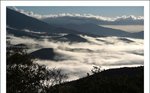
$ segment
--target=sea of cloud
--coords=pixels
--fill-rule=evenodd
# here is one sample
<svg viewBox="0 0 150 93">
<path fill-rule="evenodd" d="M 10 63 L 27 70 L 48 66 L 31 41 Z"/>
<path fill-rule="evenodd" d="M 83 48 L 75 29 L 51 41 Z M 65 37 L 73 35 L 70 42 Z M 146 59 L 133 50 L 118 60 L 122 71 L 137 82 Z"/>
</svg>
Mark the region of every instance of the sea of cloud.
<svg viewBox="0 0 150 93">
<path fill-rule="evenodd" d="M 88 40 L 88 42 L 77 43 L 61 42 L 55 42 L 52 40 L 45 39 L 41 40 L 40 41 L 35 39 L 23 37 L 16 37 L 11 35 L 7 35 L 11 38 L 11 43 L 14 44 L 18 44 L 22 43 L 26 44 L 31 47 L 28 52 L 30 53 L 30 52 L 43 48 L 53 48 L 55 53 L 59 54 L 65 58 L 65 60 L 54 61 L 52 60 L 41 60 L 39 59 L 34 62 L 44 65 L 45 65 L 50 68 L 58 68 L 62 69 L 64 73 L 68 74 L 69 78 L 68 80 L 74 80 L 83 77 L 87 75 L 87 73 L 91 74 L 91 70 L 94 66 L 98 66 L 102 67 L 102 69 L 114 68 L 119 67 L 138 66 L 140 66 L 144 64 L 144 46 L 143 39 L 126 38 L 112 37 L 98 37 L 80 36 Z"/>
<path fill-rule="evenodd" d="M 100 26 L 109 28 L 118 29 L 129 32 L 135 32 L 144 31 L 144 26 L 142 25 L 100 25 Z"/>
</svg>

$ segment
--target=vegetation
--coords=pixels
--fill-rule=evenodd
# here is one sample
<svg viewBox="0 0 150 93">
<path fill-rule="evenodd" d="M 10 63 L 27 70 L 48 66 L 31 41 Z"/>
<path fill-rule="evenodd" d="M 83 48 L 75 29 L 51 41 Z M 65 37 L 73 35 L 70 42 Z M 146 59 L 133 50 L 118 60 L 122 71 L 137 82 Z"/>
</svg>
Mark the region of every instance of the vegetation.
<svg viewBox="0 0 150 93">
<path fill-rule="evenodd" d="M 93 66 L 93 69 L 90 71 L 94 74 L 102 72 L 101 71 L 101 67 L 95 66 Z"/>
<path fill-rule="evenodd" d="M 94 74 L 74 81 L 64 83 L 63 80 L 67 78 L 67 75 L 63 74 L 62 75 L 62 70 L 53 68 L 54 69 L 48 69 L 46 66 L 37 64 L 34 63 L 32 58 L 22 49 L 7 49 L 7 93 L 144 93 L 144 76 L 143 72 L 144 68 L 143 66 L 139 67 L 125 68 L 111 69 L 102 71 L 100 67 L 94 66 L 92 70 L 90 71 Z"/>
<path fill-rule="evenodd" d="M 69 82 L 62 84 L 54 86 L 53 89 L 49 89 L 51 90 L 51 93 L 144 93 L 144 81 L 143 68 L 142 66 L 140 67 L 123 68 L 113 69 L 105 70 L 98 73 L 97 74 L 97 70 L 100 69 L 96 67 L 96 74 L 94 71 L 94 74 L 90 76 L 85 77 L 75 81 Z"/>
<path fill-rule="evenodd" d="M 11 48 L 7 49 L 7 93 L 48 93 L 49 90 L 48 89 L 56 84 L 60 84 L 64 81 L 63 80 L 67 78 L 67 75 L 62 73 L 61 69 L 57 69 L 53 68 L 54 69 L 49 69 L 45 66 L 43 65 L 39 65 L 34 63 L 32 58 L 28 55 L 24 49 L 14 48 Z"/>
</svg>

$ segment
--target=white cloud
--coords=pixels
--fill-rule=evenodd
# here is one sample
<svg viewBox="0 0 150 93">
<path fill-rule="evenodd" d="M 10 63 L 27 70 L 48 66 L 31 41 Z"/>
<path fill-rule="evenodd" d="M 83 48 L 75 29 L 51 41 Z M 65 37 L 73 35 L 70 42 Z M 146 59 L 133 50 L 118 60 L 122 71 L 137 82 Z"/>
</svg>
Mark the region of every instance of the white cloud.
<svg viewBox="0 0 150 93">
<path fill-rule="evenodd" d="M 19 11 L 19 9 L 14 6 L 10 6 L 12 7 L 8 7 L 16 11 Z"/>
<path fill-rule="evenodd" d="M 76 14 L 65 13 L 61 14 L 57 14 L 59 15 L 54 14 L 46 15 L 42 15 L 39 17 L 36 17 L 40 19 L 53 18 L 67 17 L 71 17 L 75 18 L 73 17 L 81 18 L 94 19 L 100 21 L 107 21 L 111 22 L 118 21 L 125 21 L 123 20 L 128 21 L 126 20 L 137 21 L 135 20 L 143 21 L 144 19 L 144 17 L 142 16 L 136 16 L 132 15 L 126 16 L 128 15 L 113 17 L 107 17 L 98 15 L 88 14 Z M 35 17 L 37 16 L 32 15 L 31 16 Z"/>
<path fill-rule="evenodd" d="M 143 25 L 144 23 L 144 17 L 142 16 L 127 15 L 114 17 L 107 17 L 98 15 L 88 14 L 78 14 L 62 13 L 64 14 L 53 15 L 55 14 L 46 15 L 42 15 L 41 18 L 38 18 L 46 22 L 50 23 L 50 21 L 51 21 L 57 24 L 57 23 L 68 24 L 68 23 L 75 24 L 73 23 L 79 24 L 84 22 L 87 23 L 93 23 L 99 25 Z M 55 19 L 56 21 L 56 22 L 54 21 Z"/>
<path fill-rule="evenodd" d="M 66 13 L 63 13 L 59 14 L 55 14 L 43 15 L 42 14 L 41 19 L 50 18 L 64 17 L 68 16 L 69 17 L 79 17 L 83 18 L 81 17 L 86 18 L 94 18 L 98 20 L 109 21 L 124 20 L 122 19 L 127 20 L 142 20 L 145 18 L 142 16 L 138 16 L 130 15 L 128 16 L 126 15 L 114 17 L 107 17 L 98 15 L 88 14 L 80 14 L 74 13 L 76 14 Z"/>
<path fill-rule="evenodd" d="M 100 37 L 96 38 L 85 36 L 81 36 L 83 37 L 89 41 L 91 42 L 89 43 L 75 43 L 71 44 L 63 42 L 56 42 L 50 41 L 46 39 L 38 41 L 30 38 L 20 38 L 11 36 L 12 40 L 11 39 L 11 43 L 15 44 L 24 43 L 30 45 L 37 45 L 37 44 L 43 48 L 54 48 L 54 51 L 59 54 L 60 54 L 68 59 L 64 60 L 57 61 L 47 60 L 37 60 L 36 62 L 40 64 L 43 64 L 49 67 L 50 68 L 54 68 L 54 67 L 62 69 L 63 71 L 69 75 L 69 80 L 72 80 L 77 79 L 83 77 L 87 75 L 88 72 L 89 74 L 91 70 L 93 66 L 93 65 L 102 66 L 103 69 L 114 68 L 114 67 L 133 66 L 143 65 L 144 63 L 144 57 L 143 53 L 144 53 L 143 43 L 143 39 L 125 38 L 133 41 L 133 42 L 128 43 L 122 40 L 121 40 L 117 37 Z M 34 47 L 32 47 L 31 50 L 33 51 L 40 48 Z M 71 51 L 71 49 L 74 49 L 74 51 Z M 87 50 L 91 50 L 90 52 Z M 107 42 L 109 43 L 104 43 Z"/>
<path fill-rule="evenodd" d="M 142 16 L 137 16 L 137 17 L 133 15 L 128 15 L 130 16 L 122 15 L 124 16 L 119 16 L 114 19 L 117 20 L 143 20 L 145 18 Z"/>
<path fill-rule="evenodd" d="M 144 31 L 144 25 L 100 25 L 100 26 L 109 28 L 118 29 L 129 32 L 135 32 Z"/>
</svg>

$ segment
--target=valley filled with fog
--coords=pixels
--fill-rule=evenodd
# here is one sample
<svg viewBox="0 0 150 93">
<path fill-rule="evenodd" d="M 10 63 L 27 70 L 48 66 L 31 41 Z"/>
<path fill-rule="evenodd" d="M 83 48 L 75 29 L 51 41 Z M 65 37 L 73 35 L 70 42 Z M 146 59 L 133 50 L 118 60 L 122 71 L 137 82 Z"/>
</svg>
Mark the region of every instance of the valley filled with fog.
<svg viewBox="0 0 150 93">
<path fill-rule="evenodd" d="M 59 68 L 63 70 L 63 72 L 69 75 L 69 80 L 72 80 L 77 79 L 83 77 L 87 75 L 87 73 L 91 73 L 91 69 L 95 66 L 99 66 L 103 69 L 123 67 L 138 66 L 140 66 L 144 64 L 144 50 L 143 41 L 142 39 L 138 39 L 121 37 L 97 37 L 95 38 L 87 36 L 80 36 L 88 41 L 86 42 L 76 42 L 72 43 L 66 42 L 57 41 L 46 39 L 37 40 L 35 39 L 24 37 L 16 37 L 12 35 L 8 35 L 9 38 L 11 38 L 11 44 L 15 45 L 18 44 L 24 44 L 28 46 L 29 47 L 28 52 L 29 53 L 44 48 L 53 48 L 54 50 L 55 55 L 56 53 L 54 60 L 46 60 L 36 59 L 35 62 L 43 65 L 43 64 L 50 68 Z"/>
</svg>

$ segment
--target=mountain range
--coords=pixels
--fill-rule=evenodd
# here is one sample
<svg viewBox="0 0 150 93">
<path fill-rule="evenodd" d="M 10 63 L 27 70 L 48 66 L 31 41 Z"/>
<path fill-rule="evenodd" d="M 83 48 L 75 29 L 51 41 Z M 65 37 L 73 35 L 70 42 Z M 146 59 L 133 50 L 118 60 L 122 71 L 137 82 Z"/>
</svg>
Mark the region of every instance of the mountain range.
<svg viewBox="0 0 150 93">
<path fill-rule="evenodd" d="M 140 39 L 144 38 L 144 33 L 143 31 L 135 33 L 131 33 L 120 30 L 109 28 L 99 26 L 95 24 L 84 23 L 82 24 L 64 24 L 60 25 L 52 24 L 45 20 L 45 21 L 34 18 L 30 16 L 28 16 L 17 11 L 7 8 L 7 33 L 13 34 L 19 36 L 24 36 L 35 37 L 37 38 L 41 36 L 55 36 L 56 41 L 57 40 L 63 40 L 59 38 L 67 38 L 65 40 L 71 40 L 71 42 L 75 40 L 79 41 L 77 42 L 87 41 L 83 39 L 85 38 L 80 37 L 80 35 L 86 35 L 94 37 L 97 36 L 112 36 L 125 37 L 142 38 Z M 63 34 L 64 33 L 69 35 L 65 36 L 63 36 L 59 34 Z M 28 31 L 28 32 L 26 31 L 27 29 Z M 43 34 L 38 34 L 41 33 Z M 56 38 L 57 37 L 58 37 L 57 39 Z M 78 39 L 79 38 L 81 39 Z"/>
<path fill-rule="evenodd" d="M 128 16 L 117 17 L 113 19 L 112 18 L 108 18 L 100 16 L 91 15 L 87 15 L 75 14 L 77 15 L 69 14 L 62 14 L 57 15 L 51 15 L 50 17 L 50 15 L 46 17 L 43 16 L 42 18 L 37 18 L 43 20 L 43 21 L 47 21 L 51 23 L 60 24 L 69 24 L 71 23 L 76 24 L 85 23 L 89 23 L 89 22 L 94 24 L 103 25 L 143 25 L 144 23 L 144 19 L 139 17 L 136 17 L 132 15 Z M 31 14 L 30 16 L 32 16 Z"/>
</svg>

